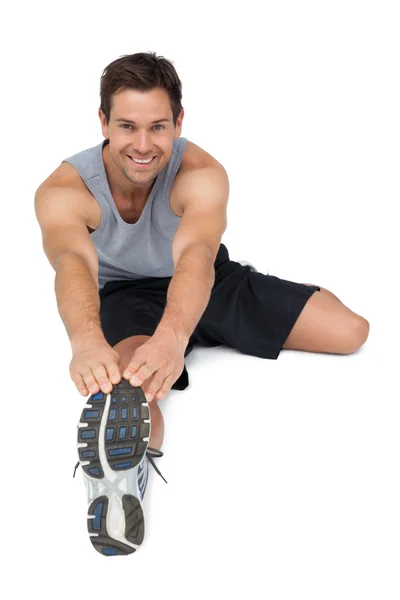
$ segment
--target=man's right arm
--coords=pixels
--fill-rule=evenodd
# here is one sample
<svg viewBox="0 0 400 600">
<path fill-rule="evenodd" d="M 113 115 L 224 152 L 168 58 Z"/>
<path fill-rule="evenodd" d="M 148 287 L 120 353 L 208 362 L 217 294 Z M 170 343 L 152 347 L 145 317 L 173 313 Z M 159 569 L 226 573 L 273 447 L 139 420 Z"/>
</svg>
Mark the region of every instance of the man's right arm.
<svg viewBox="0 0 400 600">
<path fill-rule="evenodd" d="M 66 187 L 47 187 L 37 190 L 35 197 L 35 211 L 42 231 L 43 249 L 56 274 L 55 279 L 55 289 L 58 309 L 67 331 L 72 347 L 80 346 L 83 340 L 88 338 L 103 339 L 99 316 L 98 273 L 98 261 L 97 254 L 89 235 L 84 218 L 80 214 L 78 207 L 86 199 L 81 191 Z"/>
<path fill-rule="evenodd" d="M 35 194 L 35 207 L 36 215 L 42 231 L 43 248 L 48 259 L 55 271 L 55 290 L 58 308 L 70 340 L 73 356 L 70 367 L 71 377 L 81 393 L 88 395 L 87 387 L 93 394 L 100 389 L 110 391 L 109 387 L 120 381 L 119 356 L 106 342 L 100 323 L 100 302 L 98 290 L 98 261 L 97 254 L 89 235 L 81 209 L 83 203 L 88 200 L 84 192 L 75 188 L 40 186 Z"/>
<path fill-rule="evenodd" d="M 100 301 L 97 286 L 89 269 L 86 261 L 80 254 L 72 252 L 65 252 L 59 256 L 55 264 L 56 275 L 55 280 L 55 290 L 58 308 L 59 312 L 67 331 L 73 352 L 90 341 L 104 341 L 104 336 L 101 329 L 99 314 L 100 308 Z"/>
</svg>

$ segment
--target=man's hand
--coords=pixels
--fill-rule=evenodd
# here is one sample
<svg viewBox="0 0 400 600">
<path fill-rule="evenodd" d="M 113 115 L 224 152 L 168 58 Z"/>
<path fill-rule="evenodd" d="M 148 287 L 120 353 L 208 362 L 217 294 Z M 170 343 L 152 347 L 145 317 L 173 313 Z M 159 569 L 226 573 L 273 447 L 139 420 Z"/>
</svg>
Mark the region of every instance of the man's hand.
<svg viewBox="0 0 400 600">
<path fill-rule="evenodd" d="M 113 386 L 121 381 L 121 372 L 123 368 L 120 358 L 117 352 L 103 340 L 98 341 L 92 341 L 85 344 L 73 351 L 73 358 L 70 364 L 69 369 L 71 377 L 80 393 L 85 397 L 88 393 L 95 394 L 101 390 L 106 393 L 111 392 Z"/>
<path fill-rule="evenodd" d="M 158 400 L 164 397 L 181 374 L 184 368 L 184 354 L 187 344 L 187 342 L 177 337 L 173 331 L 158 331 L 146 342 L 136 350 L 129 364 L 123 374 L 124 378 L 128 379 L 133 386 L 138 387 L 147 379 L 154 374 L 147 391 L 146 396 L 148 403 L 152 401 L 154 397 Z"/>
</svg>

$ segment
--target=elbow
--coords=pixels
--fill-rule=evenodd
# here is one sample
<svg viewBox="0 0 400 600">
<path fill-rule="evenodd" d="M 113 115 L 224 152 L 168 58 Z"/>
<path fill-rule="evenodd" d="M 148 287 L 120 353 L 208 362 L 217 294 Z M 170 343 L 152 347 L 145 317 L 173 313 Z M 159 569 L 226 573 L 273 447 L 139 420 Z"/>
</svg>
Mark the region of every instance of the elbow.
<svg viewBox="0 0 400 600">
<path fill-rule="evenodd" d="M 86 257 L 78 253 L 69 251 L 67 252 L 63 252 L 57 256 L 52 265 L 56 273 L 56 277 L 59 272 L 66 267 L 68 269 L 73 269 L 76 274 L 77 270 L 82 272 L 82 267 L 92 278 L 97 289 L 99 291 L 98 278 L 98 269 L 94 265 L 90 264 Z"/>
</svg>

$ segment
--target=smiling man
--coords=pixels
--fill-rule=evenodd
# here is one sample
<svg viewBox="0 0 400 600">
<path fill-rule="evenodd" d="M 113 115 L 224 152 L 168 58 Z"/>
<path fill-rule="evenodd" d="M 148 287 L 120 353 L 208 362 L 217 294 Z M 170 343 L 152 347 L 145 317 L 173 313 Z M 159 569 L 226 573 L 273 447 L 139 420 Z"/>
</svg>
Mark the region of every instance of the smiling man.
<svg viewBox="0 0 400 600">
<path fill-rule="evenodd" d="M 221 238 L 227 226 L 228 176 L 223 166 L 205 150 L 181 136 L 183 117 L 181 82 L 171 62 L 153 53 L 139 53 L 115 59 L 102 73 L 99 115 L 104 141 L 65 159 L 36 191 L 35 210 L 42 232 L 44 250 L 56 273 L 55 288 L 59 311 L 73 347 L 69 373 L 81 395 L 91 394 L 83 410 L 78 429 L 78 451 L 88 491 L 88 526 L 94 547 L 105 556 L 132 553 L 143 541 L 144 528 L 141 504 L 147 482 L 147 458 L 159 473 L 151 456 L 160 456 L 165 424 L 157 402 L 172 389 L 184 390 L 189 383 L 184 358 L 196 344 L 214 346 L 223 344 L 249 355 L 276 360 L 283 348 L 348 355 L 358 349 L 368 338 L 369 322 L 342 304 L 334 294 L 316 285 L 293 282 L 257 272 L 254 268 L 231 260 Z"/>
</svg>

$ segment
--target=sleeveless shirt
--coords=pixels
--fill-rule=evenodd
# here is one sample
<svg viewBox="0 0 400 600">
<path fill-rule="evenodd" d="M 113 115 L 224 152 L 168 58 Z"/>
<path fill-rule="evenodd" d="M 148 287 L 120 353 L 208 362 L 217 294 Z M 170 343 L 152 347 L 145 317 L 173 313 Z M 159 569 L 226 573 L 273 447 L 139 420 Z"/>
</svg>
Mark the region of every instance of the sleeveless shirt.
<svg viewBox="0 0 400 600">
<path fill-rule="evenodd" d="M 73 165 L 100 206 L 102 214 L 100 225 L 90 235 L 97 253 L 99 270 L 98 277 L 99 289 L 102 289 L 107 282 L 117 280 L 144 279 L 154 277 L 172 277 L 174 270 L 172 254 L 172 241 L 181 220 L 170 208 L 170 191 L 181 162 L 187 139 L 181 137 L 173 140 L 172 156 L 157 177 L 139 220 L 133 224 L 126 223 L 120 215 L 114 201 L 109 187 L 103 159 L 102 151 L 108 140 L 103 141 L 94 147 L 84 150 L 63 160 Z"/>
</svg>

